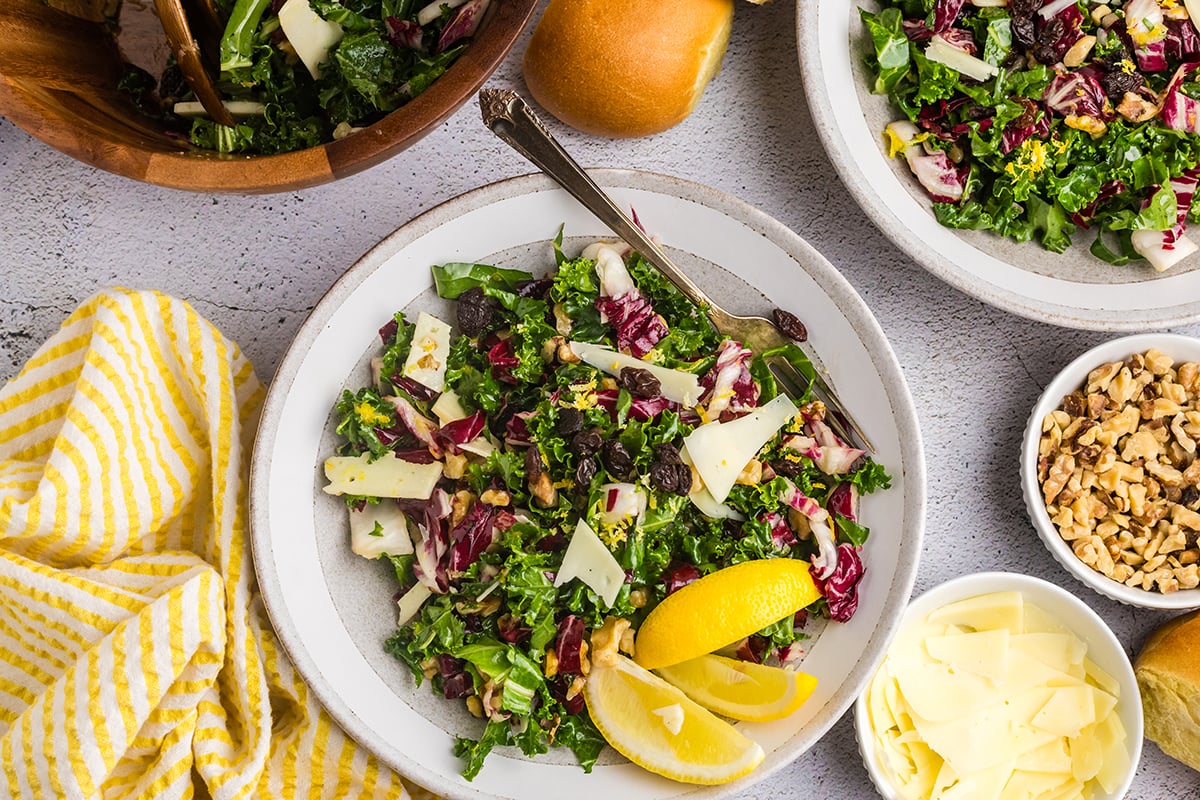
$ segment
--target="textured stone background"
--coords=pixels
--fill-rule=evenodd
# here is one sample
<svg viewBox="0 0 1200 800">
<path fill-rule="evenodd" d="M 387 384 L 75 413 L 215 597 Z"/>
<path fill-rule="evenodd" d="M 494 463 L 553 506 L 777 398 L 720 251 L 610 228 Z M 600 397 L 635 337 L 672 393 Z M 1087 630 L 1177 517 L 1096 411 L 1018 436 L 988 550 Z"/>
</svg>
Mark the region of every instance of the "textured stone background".
<svg viewBox="0 0 1200 800">
<path fill-rule="evenodd" d="M 806 107 L 797 60 L 793 4 L 780 0 L 762 8 L 740 2 L 725 65 L 692 117 L 665 134 L 634 141 L 604 141 L 551 124 L 563 144 L 586 166 L 643 168 L 701 182 L 736 195 L 782 220 L 820 250 L 854 285 L 877 316 L 903 365 L 921 420 L 929 474 L 928 524 L 917 592 L 957 575 L 987 569 L 1028 572 L 1074 590 L 1112 626 L 1131 654 L 1168 614 L 1124 607 L 1090 592 L 1071 579 L 1046 553 L 1025 516 L 1018 483 L 1017 453 L 1025 418 L 1046 382 L 1079 352 L 1110 337 L 1029 322 L 985 305 L 936 281 L 877 231 L 853 202 L 823 151 Z M 79 302 L 101 287 L 113 285 L 158 289 L 185 298 L 244 348 L 263 379 L 268 381 L 296 330 L 329 285 L 367 249 L 414 215 L 473 187 L 530 171 L 527 164 L 485 130 L 472 103 L 427 138 L 389 163 L 334 184 L 295 193 L 263 197 L 204 196 L 142 185 L 75 163 L 0 118 L 0 377 L 10 377 Z M 873 795 L 847 715 L 812 751 L 742 797 L 860 798 Z M 1200 799 L 1199 777 L 1148 743 L 1130 797 L 1139 800 Z M 490 84 L 520 89 L 521 43 Z"/>
</svg>

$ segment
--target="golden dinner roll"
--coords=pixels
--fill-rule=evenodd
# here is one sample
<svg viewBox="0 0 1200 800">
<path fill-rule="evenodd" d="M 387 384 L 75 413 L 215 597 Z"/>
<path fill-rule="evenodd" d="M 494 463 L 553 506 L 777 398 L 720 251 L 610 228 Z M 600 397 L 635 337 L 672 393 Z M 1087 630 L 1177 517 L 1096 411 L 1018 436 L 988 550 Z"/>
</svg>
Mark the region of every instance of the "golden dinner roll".
<svg viewBox="0 0 1200 800">
<path fill-rule="evenodd" d="M 1135 671 L 1144 707 L 1145 737 L 1158 744 L 1163 752 L 1200 771 L 1200 610 L 1173 619 L 1155 631 L 1147 640 L 1135 663 Z"/>
<path fill-rule="evenodd" d="M 534 32 L 524 58 L 524 77 L 530 93 L 547 111 L 570 126 L 586 132 L 611 137 L 638 137 L 663 131 L 682 121 L 696 105 L 706 85 L 718 70 L 729 39 L 733 15 L 733 0 L 551 0 Z"/>
</svg>

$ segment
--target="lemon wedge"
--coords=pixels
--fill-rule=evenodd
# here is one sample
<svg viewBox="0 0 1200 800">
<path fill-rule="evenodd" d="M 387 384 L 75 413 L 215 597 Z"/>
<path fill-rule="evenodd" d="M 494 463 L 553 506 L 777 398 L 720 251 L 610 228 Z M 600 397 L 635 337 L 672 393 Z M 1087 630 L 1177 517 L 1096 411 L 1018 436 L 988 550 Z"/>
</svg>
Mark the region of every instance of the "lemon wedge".
<svg viewBox="0 0 1200 800">
<path fill-rule="evenodd" d="M 643 668 L 656 669 L 696 658 L 738 641 L 792 614 L 821 597 L 810 575 L 808 563 L 797 559 L 778 558 L 744 562 L 719 570 L 689 584 L 669 595 L 647 615 L 636 637 L 635 659 Z"/>
<path fill-rule="evenodd" d="M 584 695 L 589 715 L 608 743 L 632 762 L 652 772 L 678 781 L 699 784 L 722 784 L 748 774 L 764 759 L 764 753 L 760 746 L 726 722 L 688 698 L 682 691 L 627 658 L 619 655 L 594 664 L 584 687 Z"/>
<path fill-rule="evenodd" d="M 658 674 L 704 708 L 733 719 L 751 721 L 769 721 L 786 717 L 801 707 L 817 686 L 817 678 L 800 672 L 713 655 L 704 656 L 657 670 Z"/>
</svg>

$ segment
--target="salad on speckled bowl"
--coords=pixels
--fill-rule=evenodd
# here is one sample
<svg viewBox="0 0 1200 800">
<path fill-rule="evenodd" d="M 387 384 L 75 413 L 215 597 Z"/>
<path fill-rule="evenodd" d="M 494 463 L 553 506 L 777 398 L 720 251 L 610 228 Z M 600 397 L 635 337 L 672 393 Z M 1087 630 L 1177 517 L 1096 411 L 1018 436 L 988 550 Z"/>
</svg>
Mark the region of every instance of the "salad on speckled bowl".
<svg viewBox="0 0 1200 800">
<path fill-rule="evenodd" d="M 888 95 L 901 118 L 884 129 L 888 156 L 902 156 L 931 199 L 939 223 L 957 229 L 989 230 L 1017 241 L 1036 240 L 1049 251 L 1064 252 L 1077 229 L 1091 231 L 1091 254 L 1116 266 L 1141 259 L 1162 272 L 1198 250 L 1186 233 L 1200 169 L 1200 85 L 1193 78 L 1200 61 L 1200 37 L 1190 11 L 1200 11 L 1200 3 L 1171 0 L 1118 0 L 1105 4 L 1076 0 L 887 0 L 878 11 L 859 10 L 874 46 L 872 92 Z"/>
<path fill-rule="evenodd" d="M 622 244 L 596 243 L 571 258 L 554 242 L 555 269 L 546 275 L 467 262 L 433 267 L 436 292 L 454 303 L 457 329 L 425 312 L 410 322 L 402 312 L 380 323 L 381 353 L 371 361 L 372 385 L 344 391 L 336 406 L 339 452 L 325 461 L 326 491 L 347 501 L 352 549 L 362 557 L 390 559 L 396 571 L 400 620 L 385 648 L 447 699 L 461 700 L 480 721 L 478 738 L 459 737 L 455 746 L 467 778 L 475 777 L 493 746 L 516 745 L 531 758 L 552 746 L 569 748 L 588 772 L 607 740 L 640 765 L 678 780 L 718 784 L 747 773 L 764 757 L 761 748 L 633 663 L 639 660 L 670 682 L 711 686 L 714 671 L 756 693 L 716 704 L 727 717 L 765 720 L 768 703 L 784 716 L 802 704 L 816 681 L 789 671 L 804 655 L 803 643 L 827 621 L 847 622 L 856 611 L 869 530 L 858 521 L 858 496 L 891 485 L 886 469 L 830 431 L 821 402 L 782 395 L 763 358 L 780 354 L 809 375 L 813 367 L 795 344 L 757 355 L 713 330 L 705 316 L 645 261 Z M 671 608 L 658 622 L 654 655 L 640 650 L 652 614 Z M 751 579 L 736 580 L 726 568 L 773 560 Z M 631 722 L 629 708 L 647 705 L 666 721 Z M 663 724 L 684 738 L 670 737 L 650 756 Z M 753 595 L 771 580 L 784 581 L 759 601 Z M 698 613 L 709 618 L 701 626 L 677 623 Z M 695 645 L 707 628 L 729 632 Z M 795 601 L 777 608 L 788 586 Z M 720 603 L 732 603 L 723 626 Z"/>
</svg>

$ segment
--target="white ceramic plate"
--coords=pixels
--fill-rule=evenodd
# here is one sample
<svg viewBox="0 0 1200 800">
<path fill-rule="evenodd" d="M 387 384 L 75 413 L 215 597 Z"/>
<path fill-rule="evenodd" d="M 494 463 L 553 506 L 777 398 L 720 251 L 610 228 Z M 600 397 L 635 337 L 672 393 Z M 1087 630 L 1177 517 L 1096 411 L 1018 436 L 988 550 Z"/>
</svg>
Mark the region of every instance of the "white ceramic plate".
<svg viewBox="0 0 1200 800">
<path fill-rule="evenodd" d="M 874 532 L 863 558 L 867 569 L 857 614 L 849 625 L 831 625 L 812 644 L 803 668 L 821 681 L 812 699 L 789 720 L 743 726 L 767 751 L 766 761 L 753 775 L 725 787 L 701 788 L 658 778 L 608 752 L 590 775 L 581 772 L 568 751 L 530 762 L 514 750 L 494 753 L 473 783 L 459 778 L 460 763 L 452 752 L 454 733 L 477 737 L 483 728 L 456 703 L 434 696 L 426 684 L 416 689 L 406 667 L 383 652 L 382 643 L 394 630 L 396 583 L 387 566 L 351 555 L 343 504 L 321 493 L 323 461 L 333 450 L 330 410 L 343 388 L 368 384 L 367 359 L 378 351 L 377 329 L 397 310 L 410 305 L 437 310 L 430 286 L 429 266 L 448 261 L 483 261 L 544 273 L 554 264 L 549 241 L 563 222 L 568 249 L 609 233 L 563 192 L 539 175 L 514 179 L 471 192 L 426 213 L 384 240 L 336 283 L 302 327 L 271 386 L 255 448 L 251 484 L 252 540 L 259 583 L 273 624 L 300 674 L 341 725 L 394 769 L 446 797 L 547 799 L 710 797 L 740 790 L 789 762 L 815 743 L 851 704 L 890 639 L 913 585 L 920 548 L 925 496 L 923 455 L 914 407 L 895 357 L 876 321 L 850 286 L 819 254 L 777 221 L 737 200 L 701 186 L 647 173 L 601 170 L 595 174 L 623 206 L 634 205 L 641 219 L 694 278 L 737 312 L 767 312 L 776 304 L 803 318 L 835 384 L 894 477 L 892 489 L 864 498 L 861 516 Z"/>
<path fill-rule="evenodd" d="M 1121 331 L 1135 331 L 1186 324 L 1200 320 L 1200 255 L 1160 275 L 1143 262 L 1116 268 L 1089 255 L 1091 232 L 1080 233 L 1066 254 L 1050 253 L 1034 242 L 1016 243 L 983 231 L 957 231 L 941 226 L 932 215 L 930 200 L 901 159 L 887 159 L 882 149 L 882 132 L 887 123 L 903 116 L 884 97 L 870 94 L 864 57 L 873 50 L 858 11 L 860 6 L 873 10 L 878 7 L 876 0 L 798 0 L 797 7 L 799 54 L 810 109 L 827 151 L 846 186 L 871 219 L 893 242 L 934 275 L 980 300 L 1019 315 L 1067 327 Z"/>
</svg>

